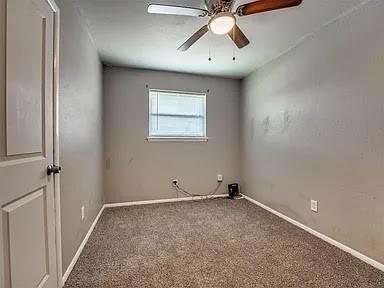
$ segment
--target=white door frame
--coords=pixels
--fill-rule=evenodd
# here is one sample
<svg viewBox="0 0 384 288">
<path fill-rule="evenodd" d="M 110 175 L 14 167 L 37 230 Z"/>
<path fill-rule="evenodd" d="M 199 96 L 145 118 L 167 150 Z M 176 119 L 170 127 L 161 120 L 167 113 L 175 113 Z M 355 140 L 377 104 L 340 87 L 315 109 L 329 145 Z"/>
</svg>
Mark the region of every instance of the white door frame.
<svg viewBox="0 0 384 288">
<path fill-rule="evenodd" d="M 59 79 L 60 33 L 60 10 L 54 0 L 46 0 L 50 5 L 54 12 L 54 60 L 53 75 L 54 79 L 53 104 L 53 152 L 54 165 L 60 166 L 59 147 Z M 55 174 L 54 179 L 55 210 L 56 250 L 58 285 L 59 288 L 63 287 L 62 255 L 61 230 L 61 221 L 60 182 L 60 174 Z"/>
</svg>

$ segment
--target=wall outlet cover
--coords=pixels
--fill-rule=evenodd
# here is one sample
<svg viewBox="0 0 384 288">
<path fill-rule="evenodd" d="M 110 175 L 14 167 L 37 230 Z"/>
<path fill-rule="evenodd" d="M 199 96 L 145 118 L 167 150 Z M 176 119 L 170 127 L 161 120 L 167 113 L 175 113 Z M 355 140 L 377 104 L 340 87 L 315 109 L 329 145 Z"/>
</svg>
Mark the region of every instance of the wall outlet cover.
<svg viewBox="0 0 384 288">
<path fill-rule="evenodd" d="M 223 175 L 222 174 L 218 174 L 217 176 L 217 180 L 218 182 L 222 182 L 223 180 Z"/>
<path fill-rule="evenodd" d="M 81 220 L 84 220 L 85 216 L 85 208 L 83 205 L 81 208 Z"/>
<path fill-rule="evenodd" d="M 318 201 L 316 200 L 311 200 L 311 210 L 315 212 L 318 212 Z"/>
</svg>

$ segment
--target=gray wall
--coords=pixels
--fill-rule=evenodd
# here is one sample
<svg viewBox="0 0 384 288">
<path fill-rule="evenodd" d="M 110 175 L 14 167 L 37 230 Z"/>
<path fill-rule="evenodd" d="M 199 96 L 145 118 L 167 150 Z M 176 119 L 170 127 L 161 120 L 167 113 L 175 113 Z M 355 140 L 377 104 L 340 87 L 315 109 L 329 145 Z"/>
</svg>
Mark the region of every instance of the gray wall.
<svg viewBox="0 0 384 288">
<path fill-rule="evenodd" d="M 182 186 L 193 193 L 208 193 L 217 186 L 217 174 L 222 173 L 225 181 L 217 193 L 225 193 L 227 183 L 239 180 L 239 138 L 239 113 L 240 81 L 234 80 L 173 73 L 117 68 L 106 68 L 104 73 L 105 109 L 105 155 L 109 167 L 106 171 L 106 201 L 111 203 L 117 202 L 173 198 L 178 197 L 171 186 L 171 181 L 175 176 L 180 180 Z M 207 96 L 207 130 L 209 141 L 193 143 L 187 142 L 147 142 L 148 130 L 148 93 L 147 84 L 152 88 L 175 90 L 204 92 L 210 90 Z"/>
<path fill-rule="evenodd" d="M 102 67 L 95 49 L 86 29 L 80 20 L 72 1 L 64 0 L 57 0 L 61 13 L 60 96 L 59 94 L 60 108 L 60 154 L 63 170 L 61 176 L 61 202 L 63 271 L 64 273 L 103 203 L 103 149 L 102 126 Z M 81 221 L 81 208 L 84 204 L 85 208 L 85 220 Z"/>
<path fill-rule="evenodd" d="M 379 261 L 384 264 L 384 128 L 384 35 L 383 30 L 384 1 L 371 1 L 357 11 L 327 26 L 294 49 L 260 69 L 244 80 L 241 109 L 242 145 L 242 176 L 243 192 L 255 199 L 304 224 L 309 226 Z M 310 199 L 319 200 L 319 214 L 310 211 Z"/>
</svg>

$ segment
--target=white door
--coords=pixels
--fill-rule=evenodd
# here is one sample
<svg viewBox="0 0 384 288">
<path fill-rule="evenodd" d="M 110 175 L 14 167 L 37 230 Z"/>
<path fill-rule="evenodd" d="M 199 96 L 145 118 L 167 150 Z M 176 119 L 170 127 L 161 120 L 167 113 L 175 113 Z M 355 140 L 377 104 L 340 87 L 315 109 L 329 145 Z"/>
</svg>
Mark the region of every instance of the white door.
<svg viewBox="0 0 384 288">
<path fill-rule="evenodd" d="M 0 287 L 9 288 L 58 288 L 55 235 L 55 217 L 54 174 L 47 176 L 47 166 L 53 164 L 53 126 L 54 92 L 55 32 L 56 10 L 54 4 L 46 0 L 0 0 L 0 208 Z"/>
</svg>

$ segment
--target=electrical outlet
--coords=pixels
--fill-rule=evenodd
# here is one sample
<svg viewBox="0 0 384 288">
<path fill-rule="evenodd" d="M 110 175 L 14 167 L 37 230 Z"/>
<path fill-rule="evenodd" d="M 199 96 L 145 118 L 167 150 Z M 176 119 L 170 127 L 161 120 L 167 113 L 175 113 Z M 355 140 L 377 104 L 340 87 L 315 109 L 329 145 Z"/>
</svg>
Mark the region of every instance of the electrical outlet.
<svg viewBox="0 0 384 288">
<path fill-rule="evenodd" d="M 81 220 L 84 220 L 85 216 L 85 208 L 83 205 L 81 208 Z"/>
<path fill-rule="evenodd" d="M 313 212 L 318 212 L 318 201 L 316 200 L 311 200 L 311 205 L 310 207 Z"/>
<path fill-rule="evenodd" d="M 219 182 L 223 182 L 223 175 L 222 174 L 218 174 L 217 177 L 217 181 Z"/>
<path fill-rule="evenodd" d="M 176 187 L 178 184 L 178 178 L 177 180 L 176 178 L 172 180 L 172 186 Z"/>
</svg>

